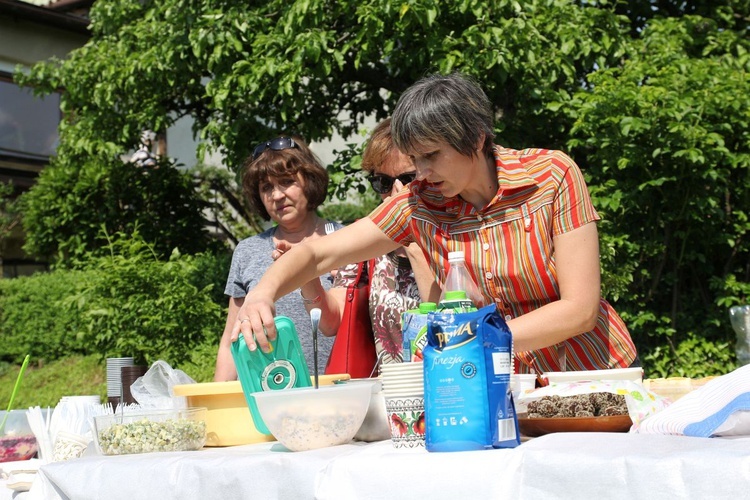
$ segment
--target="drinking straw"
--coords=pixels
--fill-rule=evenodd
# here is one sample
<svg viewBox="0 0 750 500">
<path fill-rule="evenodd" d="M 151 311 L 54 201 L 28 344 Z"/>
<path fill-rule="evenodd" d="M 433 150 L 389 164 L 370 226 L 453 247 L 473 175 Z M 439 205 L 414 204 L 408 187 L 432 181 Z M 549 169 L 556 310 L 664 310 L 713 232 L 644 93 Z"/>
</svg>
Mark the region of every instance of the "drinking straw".
<svg viewBox="0 0 750 500">
<path fill-rule="evenodd" d="M 12 408 L 14 402 L 18 391 L 20 386 L 21 379 L 30 359 L 30 355 L 27 354 L 24 360 L 20 370 L 12 392 L 6 413 L 0 425 L 0 433 L 2 433 L 8 417 Z"/>
</svg>

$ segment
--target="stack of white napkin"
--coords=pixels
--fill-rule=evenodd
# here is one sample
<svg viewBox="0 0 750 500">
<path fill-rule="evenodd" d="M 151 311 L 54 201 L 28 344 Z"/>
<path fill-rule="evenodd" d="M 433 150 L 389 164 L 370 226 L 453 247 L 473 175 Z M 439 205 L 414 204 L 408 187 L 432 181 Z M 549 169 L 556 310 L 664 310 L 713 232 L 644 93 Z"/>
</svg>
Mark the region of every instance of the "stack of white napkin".
<svg viewBox="0 0 750 500">
<path fill-rule="evenodd" d="M 658 434 L 681 435 L 699 437 L 750 437 L 750 365 L 746 365 L 726 375 L 713 379 L 701 387 L 689 393 L 664 409 L 648 417 L 633 428 L 630 432 Z"/>
</svg>

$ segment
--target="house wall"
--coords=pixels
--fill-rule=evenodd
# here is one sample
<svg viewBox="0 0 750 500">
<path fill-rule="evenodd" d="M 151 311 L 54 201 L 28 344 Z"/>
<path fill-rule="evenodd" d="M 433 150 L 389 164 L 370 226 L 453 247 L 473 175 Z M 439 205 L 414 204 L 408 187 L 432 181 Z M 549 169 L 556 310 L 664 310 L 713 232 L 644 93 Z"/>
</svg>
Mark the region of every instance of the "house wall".
<svg viewBox="0 0 750 500">
<path fill-rule="evenodd" d="M 33 64 L 53 57 L 64 58 L 73 50 L 85 44 L 89 37 L 85 27 L 87 21 L 32 7 L 10 0 L 0 0 L 0 76 L 9 81 L 19 65 L 27 71 Z M 0 255 L 3 278 L 28 274 L 47 267 L 45 263 L 35 261 L 22 251 L 24 236 L 17 226 L 11 236 L 7 239 Z M 34 183 L 37 175 L 44 167 L 46 163 L 42 158 L 29 158 L 0 155 L 0 180 L 13 182 L 18 194 L 24 191 Z"/>
<path fill-rule="evenodd" d="M 34 63 L 54 57 L 65 58 L 70 51 L 85 44 L 88 39 L 87 35 L 71 32 L 57 28 L 38 24 L 0 13 L 0 71 L 13 72 L 18 63 L 30 68 Z"/>
</svg>

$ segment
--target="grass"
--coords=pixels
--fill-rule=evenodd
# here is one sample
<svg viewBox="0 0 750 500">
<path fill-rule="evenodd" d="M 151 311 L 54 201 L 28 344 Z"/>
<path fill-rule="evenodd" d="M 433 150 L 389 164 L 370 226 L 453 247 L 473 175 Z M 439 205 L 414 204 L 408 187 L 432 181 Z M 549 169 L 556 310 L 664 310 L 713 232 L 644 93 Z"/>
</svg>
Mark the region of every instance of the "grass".
<svg viewBox="0 0 750 500">
<path fill-rule="evenodd" d="M 49 407 L 55 407 L 59 401 L 61 397 L 75 395 L 100 395 L 102 402 L 106 402 L 107 393 L 105 360 L 92 356 L 73 356 L 39 366 L 32 358 L 25 372 L 14 405 L 14 409 L 26 409 L 33 406 Z M 17 377 L 20 369 L 20 365 L 4 365 L 0 371 L 0 409 L 6 409 Z"/>
<path fill-rule="evenodd" d="M 32 357 L 23 377 L 12 409 L 27 409 L 32 406 L 55 407 L 63 396 L 92 395 L 99 395 L 102 403 L 107 403 L 106 360 L 94 355 L 85 356 L 77 355 L 39 365 Z M 196 349 L 193 361 L 180 368 L 189 376 L 198 382 L 207 382 L 212 381 L 217 346 L 207 345 Z M 6 409 L 21 366 L 0 362 L 0 410 Z"/>
</svg>

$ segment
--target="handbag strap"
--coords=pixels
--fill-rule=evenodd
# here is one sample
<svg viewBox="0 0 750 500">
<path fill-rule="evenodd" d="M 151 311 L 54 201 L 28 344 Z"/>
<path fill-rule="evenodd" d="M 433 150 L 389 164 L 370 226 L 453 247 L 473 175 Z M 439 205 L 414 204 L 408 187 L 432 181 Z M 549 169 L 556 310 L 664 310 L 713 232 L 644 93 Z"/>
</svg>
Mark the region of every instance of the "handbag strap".
<svg viewBox="0 0 750 500">
<path fill-rule="evenodd" d="M 375 260 L 371 260 L 369 261 L 363 261 L 358 264 L 358 269 L 357 274 L 355 279 L 347 288 L 347 295 L 346 300 L 349 301 L 353 300 L 354 294 L 354 290 L 358 288 L 363 278 L 363 276 L 367 276 L 367 272 L 368 266 L 371 267 Z"/>
</svg>

